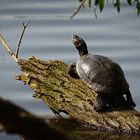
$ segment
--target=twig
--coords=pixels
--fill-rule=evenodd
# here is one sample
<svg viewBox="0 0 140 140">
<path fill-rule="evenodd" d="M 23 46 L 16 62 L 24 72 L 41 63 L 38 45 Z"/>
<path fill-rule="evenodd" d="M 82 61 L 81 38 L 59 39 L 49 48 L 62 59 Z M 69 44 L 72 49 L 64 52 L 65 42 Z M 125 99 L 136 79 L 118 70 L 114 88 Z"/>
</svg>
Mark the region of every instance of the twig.
<svg viewBox="0 0 140 140">
<path fill-rule="evenodd" d="M 15 54 L 9 46 L 5 40 L 0 33 L 0 39 L 3 45 L 7 50 L 11 56 L 15 61 L 17 64 L 18 60 L 18 59 Z"/>
<path fill-rule="evenodd" d="M 21 46 L 23 36 L 25 32 L 26 28 L 28 25 L 30 21 L 30 20 L 26 23 L 27 24 L 23 23 L 23 29 L 20 37 L 18 43 L 16 51 L 16 57 L 18 60 L 19 50 Z"/>
<path fill-rule="evenodd" d="M 83 3 L 82 1 L 76 9 L 75 9 L 73 13 L 70 17 L 71 20 L 80 10 L 83 5 Z"/>
</svg>

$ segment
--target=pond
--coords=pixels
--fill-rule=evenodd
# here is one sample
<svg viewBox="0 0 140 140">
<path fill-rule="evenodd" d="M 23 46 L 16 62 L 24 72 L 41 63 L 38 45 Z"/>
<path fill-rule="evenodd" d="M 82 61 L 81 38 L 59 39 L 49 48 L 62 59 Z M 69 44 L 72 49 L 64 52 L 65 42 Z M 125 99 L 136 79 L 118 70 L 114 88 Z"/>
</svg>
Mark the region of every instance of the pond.
<svg viewBox="0 0 140 140">
<path fill-rule="evenodd" d="M 111 58 L 115 61 L 120 64 L 123 69 L 131 90 L 133 98 L 136 104 L 136 109 L 140 111 L 140 93 L 139 95 L 140 87 L 139 85 L 140 81 L 140 17 L 136 13 L 134 7 L 129 7 L 126 3 L 122 3 L 121 12 L 117 13 L 116 9 L 114 9 L 111 2 L 107 5 L 102 13 L 98 13 L 98 18 L 95 18 L 93 11 L 93 9 L 89 10 L 87 9 L 83 10 L 71 20 L 69 18 L 73 12 L 76 7 L 77 2 L 76 4 L 75 0 L 68 1 L 64 0 L 46 0 L 48 1 L 43 0 L 37 1 L 39 0 L 0 0 L 0 33 L 4 36 L 11 47 L 15 51 L 19 37 L 22 30 L 22 23 L 28 20 L 32 20 L 26 30 L 26 32 L 22 41 L 22 46 L 20 52 L 20 58 L 24 58 L 26 59 L 32 56 L 45 60 L 56 59 L 61 60 L 68 64 L 75 61 L 79 57 L 77 52 L 74 48 L 71 41 L 71 37 L 74 33 L 84 38 L 87 43 L 90 53 L 104 55 Z M 19 74 L 20 72 L 17 65 L 11 58 L 5 49 L 0 43 L 0 96 L 9 100 L 31 112 L 40 115 L 54 115 L 40 100 L 35 101 L 32 97 L 33 91 L 27 86 L 23 85 L 23 83 L 15 80 L 15 76 Z M 1 134 L 0 139 L 9 140 L 19 140 L 20 138 L 16 136 Z"/>
</svg>

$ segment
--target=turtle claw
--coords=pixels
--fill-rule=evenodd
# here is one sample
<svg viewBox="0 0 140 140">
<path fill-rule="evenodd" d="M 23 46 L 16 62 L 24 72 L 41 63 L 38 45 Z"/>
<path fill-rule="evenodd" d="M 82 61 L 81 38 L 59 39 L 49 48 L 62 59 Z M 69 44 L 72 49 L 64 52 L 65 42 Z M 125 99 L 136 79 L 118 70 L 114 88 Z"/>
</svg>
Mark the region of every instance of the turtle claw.
<svg viewBox="0 0 140 140">
<path fill-rule="evenodd" d="M 106 105 L 104 96 L 100 93 L 98 93 L 97 92 L 95 105 L 94 109 L 98 112 L 104 112 L 108 110 L 108 106 Z"/>
<path fill-rule="evenodd" d="M 68 70 L 68 73 L 71 77 L 76 79 L 80 79 L 80 78 L 77 73 L 76 70 L 76 64 L 75 63 L 71 63 L 68 67 L 67 72 Z"/>
<path fill-rule="evenodd" d="M 104 108 L 96 107 L 93 108 L 98 112 L 104 112 L 105 111 Z"/>
<path fill-rule="evenodd" d="M 94 109 L 98 112 L 105 112 L 109 110 L 109 107 L 105 106 L 101 107 L 102 106 L 98 107 L 94 107 Z"/>
</svg>

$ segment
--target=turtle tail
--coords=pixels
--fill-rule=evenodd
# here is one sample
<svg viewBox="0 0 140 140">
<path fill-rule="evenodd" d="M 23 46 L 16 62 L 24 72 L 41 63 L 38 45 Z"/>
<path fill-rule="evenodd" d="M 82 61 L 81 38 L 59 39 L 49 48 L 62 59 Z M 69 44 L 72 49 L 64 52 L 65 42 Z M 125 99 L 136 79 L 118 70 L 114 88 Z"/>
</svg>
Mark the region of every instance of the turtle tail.
<svg viewBox="0 0 140 140">
<path fill-rule="evenodd" d="M 136 105 L 133 100 L 129 89 L 128 90 L 126 93 L 126 98 L 129 105 L 134 108 Z"/>
</svg>

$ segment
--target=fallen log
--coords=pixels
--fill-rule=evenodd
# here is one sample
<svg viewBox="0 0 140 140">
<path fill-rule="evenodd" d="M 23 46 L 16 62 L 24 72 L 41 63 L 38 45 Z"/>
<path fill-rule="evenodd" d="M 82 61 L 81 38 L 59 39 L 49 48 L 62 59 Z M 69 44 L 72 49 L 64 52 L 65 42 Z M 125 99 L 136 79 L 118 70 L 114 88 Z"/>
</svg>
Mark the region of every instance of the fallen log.
<svg viewBox="0 0 140 140">
<path fill-rule="evenodd" d="M 32 57 L 27 60 L 23 59 L 18 59 L 15 54 L 11 49 L 2 36 L 0 34 L 0 39 L 4 46 L 7 50 L 11 56 L 19 66 L 23 74 L 16 76 L 16 80 L 20 80 L 29 85 L 33 90 L 35 92 L 34 97 L 38 99 L 39 98 L 52 109 L 55 114 L 61 115 L 61 112 L 65 113 L 72 118 L 76 119 L 79 123 L 87 128 L 90 128 L 103 131 L 109 131 L 117 133 L 124 133 L 140 135 L 140 112 L 136 111 L 137 110 L 132 109 L 126 105 L 121 105 L 118 109 L 107 112 L 99 113 L 94 110 L 95 96 L 93 92 L 82 80 L 78 79 L 74 79 L 68 75 L 67 70 L 67 65 L 63 62 L 57 60 L 53 61 L 45 61 Z M 18 54 L 19 50 L 17 53 Z"/>
<path fill-rule="evenodd" d="M 27 84 L 34 90 L 35 94 L 33 95 L 35 98 L 39 98 L 43 100 L 43 102 L 49 106 L 55 113 L 59 115 L 63 112 L 67 114 L 69 116 L 77 120 L 82 124 L 87 127 L 90 127 L 97 130 L 105 131 L 109 131 L 119 133 L 140 134 L 140 113 L 133 109 L 131 109 L 127 106 L 124 105 L 119 107 L 118 110 L 107 112 L 99 113 L 94 110 L 95 95 L 92 91 L 83 81 L 78 79 L 74 79 L 69 76 L 67 72 L 67 66 L 66 64 L 62 62 L 57 60 L 53 61 L 45 61 L 32 57 L 27 60 L 21 59 L 19 59 L 18 63 L 20 67 L 21 71 L 23 71 L 22 75 L 16 76 L 16 80 L 20 80 Z"/>
</svg>

